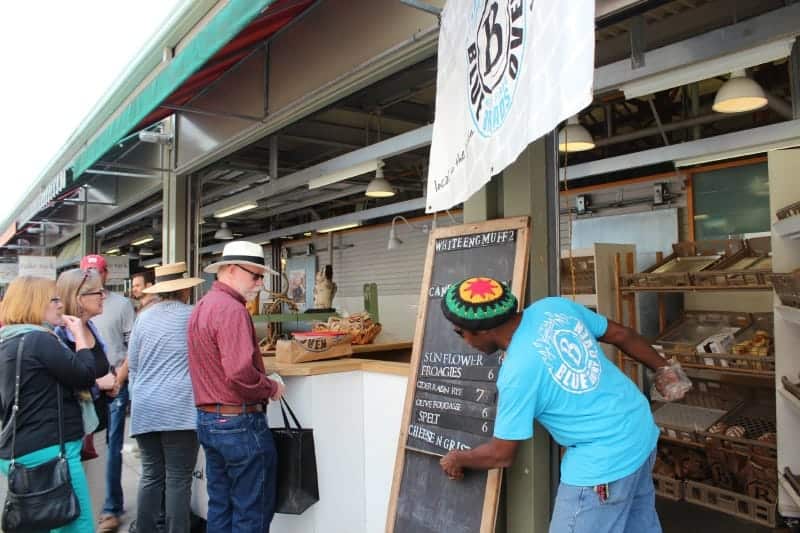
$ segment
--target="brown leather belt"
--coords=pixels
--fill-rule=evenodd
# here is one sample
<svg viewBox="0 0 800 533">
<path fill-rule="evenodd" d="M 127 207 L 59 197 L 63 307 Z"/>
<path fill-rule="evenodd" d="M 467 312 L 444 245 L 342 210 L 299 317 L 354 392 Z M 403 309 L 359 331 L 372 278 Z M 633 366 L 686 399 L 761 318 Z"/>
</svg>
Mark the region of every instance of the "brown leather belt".
<svg viewBox="0 0 800 533">
<path fill-rule="evenodd" d="M 213 413 L 217 413 L 225 415 L 239 415 L 245 413 L 253 413 L 264 412 L 264 406 L 261 404 L 249 404 L 245 406 L 239 405 L 211 404 L 206 404 L 197 406 L 198 409 L 205 412 Z"/>
</svg>

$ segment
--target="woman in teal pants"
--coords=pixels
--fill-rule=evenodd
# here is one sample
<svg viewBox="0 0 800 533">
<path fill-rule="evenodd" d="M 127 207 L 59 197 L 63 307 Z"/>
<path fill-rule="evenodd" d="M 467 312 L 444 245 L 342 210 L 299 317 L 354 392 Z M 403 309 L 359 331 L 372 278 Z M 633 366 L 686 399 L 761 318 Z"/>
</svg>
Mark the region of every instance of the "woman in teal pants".
<svg viewBox="0 0 800 533">
<path fill-rule="evenodd" d="M 63 432 L 72 485 L 80 504 L 80 515 L 75 521 L 53 531 L 76 533 L 94 532 L 94 523 L 88 484 L 79 458 L 84 430 L 84 421 L 76 390 L 89 388 L 97 377 L 108 373 L 108 364 L 101 350 L 92 350 L 95 340 L 84 324 L 77 318 L 63 315 L 63 306 L 56 294 L 55 282 L 41 278 L 19 277 L 11 283 L 0 308 L 0 321 L 4 325 L 0 330 L 0 417 L 5 428 L 10 419 L 14 400 L 17 348 L 24 339 L 21 362 L 19 405 L 16 423 L 16 439 L 13 450 L 9 430 L 0 434 L 0 472 L 7 474 L 11 457 L 25 466 L 36 466 L 56 457 L 59 453 L 57 391 L 61 391 L 63 398 Z M 76 350 L 72 351 L 64 345 L 52 331 L 55 325 L 63 325 L 71 331 L 76 340 Z"/>
</svg>

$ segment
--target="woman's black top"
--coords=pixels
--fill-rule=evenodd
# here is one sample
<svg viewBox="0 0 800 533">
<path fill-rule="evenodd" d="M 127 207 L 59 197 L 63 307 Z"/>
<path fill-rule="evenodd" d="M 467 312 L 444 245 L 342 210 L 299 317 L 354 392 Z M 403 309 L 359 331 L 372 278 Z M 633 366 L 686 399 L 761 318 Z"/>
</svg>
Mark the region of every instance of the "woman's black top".
<svg viewBox="0 0 800 533">
<path fill-rule="evenodd" d="M 25 334 L 21 365 L 20 410 L 18 414 L 15 456 L 19 457 L 37 450 L 58 444 L 58 415 L 56 385 L 60 382 L 63 398 L 64 442 L 79 440 L 84 434 L 81 410 L 74 390 L 91 388 L 96 378 L 106 374 L 109 368 L 105 354 L 98 341 L 94 349 L 84 349 L 74 352 L 61 343 L 55 335 L 44 331 L 33 331 Z M 4 426 L 10 418 L 14 402 L 16 358 L 18 345 L 23 336 L 19 335 L 0 342 L 0 414 Z M 11 459 L 11 439 L 8 431 L 8 437 L 0 443 L 0 458 Z"/>
</svg>

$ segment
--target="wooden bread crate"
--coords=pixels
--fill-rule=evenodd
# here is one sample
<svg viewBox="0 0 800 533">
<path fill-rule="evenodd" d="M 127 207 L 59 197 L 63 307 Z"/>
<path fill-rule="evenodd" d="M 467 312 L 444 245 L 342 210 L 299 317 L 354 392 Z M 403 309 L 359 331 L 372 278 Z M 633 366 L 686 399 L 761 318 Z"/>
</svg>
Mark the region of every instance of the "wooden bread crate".
<svg viewBox="0 0 800 533">
<path fill-rule="evenodd" d="M 707 287 L 711 286 L 723 288 L 760 287 L 770 287 L 769 275 L 772 271 L 771 240 L 769 236 L 745 240 L 741 249 L 728 255 L 709 268 L 691 274 L 695 286 Z"/>
<path fill-rule="evenodd" d="M 800 202 L 795 202 L 784 207 L 776 211 L 776 217 L 781 220 L 788 218 L 792 216 L 796 216 L 800 215 Z"/>
<path fill-rule="evenodd" d="M 693 481 L 686 481 L 684 499 L 691 503 L 715 510 L 768 527 L 776 527 L 777 505 L 732 491 L 723 489 L 709 484 Z"/>
<path fill-rule="evenodd" d="M 593 294 L 596 292 L 595 281 L 595 258 L 592 256 L 578 256 L 570 258 L 561 258 L 560 263 L 560 272 L 561 294 L 573 294 L 573 267 L 575 285 L 574 290 L 575 294 Z"/>
<path fill-rule="evenodd" d="M 790 273 L 774 273 L 769 276 L 773 287 L 776 293 L 783 304 L 791 307 L 800 308 L 800 268 Z"/>
<path fill-rule="evenodd" d="M 684 481 L 670 477 L 657 474 L 653 474 L 653 480 L 656 494 L 660 497 L 675 501 L 681 501 L 684 497 Z"/>
<path fill-rule="evenodd" d="M 692 286 L 693 281 L 691 274 L 711 268 L 725 258 L 737 252 L 743 248 L 742 240 L 733 240 L 690 241 L 673 244 L 673 253 L 641 273 L 621 275 L 621 288 L 680 288 Z"/>
</svg>

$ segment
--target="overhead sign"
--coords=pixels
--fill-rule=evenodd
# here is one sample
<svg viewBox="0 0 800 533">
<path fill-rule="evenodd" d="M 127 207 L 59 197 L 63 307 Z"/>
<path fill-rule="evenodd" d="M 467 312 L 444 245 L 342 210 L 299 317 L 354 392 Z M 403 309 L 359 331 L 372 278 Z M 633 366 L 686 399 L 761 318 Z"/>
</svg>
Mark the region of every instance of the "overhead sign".
<svg viewBox="0 0 800 533">
<path fill-rule="evenodd" d="M 428 213 L 447 209 L 466 200 L 487 182 L 515 160 L 525 147 L 592 102 L 595 0 L 448 0 L 443 12 L 439 40 L 436 109 L 430 156 L 426 209 Z"/>
<path fill-rule="evenodd" d="M 0 284 L 8 284 L 12 281 L 17 277 L 18 267 L 17 263 L 0 263 Z"/>
<path fill-rule="evenodd" d="M 129 263 L 129 258 L 126 256 L 104 255 L 107 265 L 108 275 L 108 279 L 118 280 L 130 278 Z"/>
<path fill-rule="evenodd" d="M 56 256 L 21 256 L 18 257 L 18 276 L 28 276 L 41 277 L 54 280 L 56 279 Z"/>
</svg>

